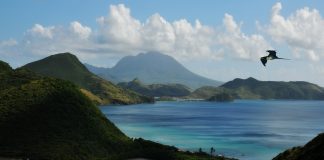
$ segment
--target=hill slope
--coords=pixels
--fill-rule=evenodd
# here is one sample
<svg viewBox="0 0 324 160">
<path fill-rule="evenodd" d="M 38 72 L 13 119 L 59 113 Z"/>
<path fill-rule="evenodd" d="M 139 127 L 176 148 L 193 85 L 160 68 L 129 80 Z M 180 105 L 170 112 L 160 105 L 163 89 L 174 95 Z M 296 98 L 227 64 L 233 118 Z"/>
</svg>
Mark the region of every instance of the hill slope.
<svg viewBox="0 0 324 160">
<path fill-rule="evenodd" d="M 154 52 L 147 53 L 142 53 L 135 56 L 127 56 L 121 59 L 113 68 L 104 70 L 92 67 L 88 65 L 88 69 L 96 74 L 101 76 L 106 79 L 114 80 L 118 82 L 127 82 L 137 78 L 141 79 L 144 83 L 149 84 L 154 84 L 173 83 L 182 84 L 194 89 L 205 85 L 218 86 L 222 83 L 221 82 L 209 79 L 203 77 L 193 73 L 187 69 L 173 58 L 169 56 L 160 53 Z"/>
<path fill-rule="evenodd" d="M 228 89 L 235 90 L 238 97 L 243 99 L 250 98 L 273 99 L 324 99 L 324 89 L 314 84 L 308 82 L 298 81 L 285 82 L 269 81 L 259 81 L 251 77 L 246 79 L 235 79 L 232 81 L 226 83 L 221 86 Z"/>
<path fill-rule="evenodd" d="M 39 159 L 90 159 L 116 156 L 126 148 L 129 142 L 128 138 L 108 120 L 104 116 L 96 106 L 81 93 L 77 87 L 71 83 L 66 81 L 57 79 L 42 77 L 26 70 L 18 69 L 0 77 L 1 88 L 0 93 L 0 156 Z"/>
<path fill-rule="evenodd" d="M 132 90 L 143 95 L 154 97 L 161 97 L 165 96 L 172 97 L 177 97 L 186 96 L 190 94 L 190 89 L 187 87 L 183 85 L 179 84 L 157 84 L 145 85 L 137 79 L 133 79 L 135 80 L 128 82 L 124 82 L 118 83 L 118 86 L 120 86 L 124 88 Z"/>
<path fill-rule="evenodd" d="M 241 79 L 237 78 L 224 84 L 219 87 L 203 87 L 196 90 L 188 97 L 206 99 L 214 95 L 222 92 L 227 93 L 231 95 L 237 99 L 313 99 L 320 100 L 324 99 L 324 88 L 320 87 L 317 85 L 307 82 L 298 81 L 288 82 L 266 81 L 260 81 L 250 77 L 246 79 Z"/>
<path fill-rule="evenodd" d="M 140 157 L 159 160 L 166 159 L 177 159 L 181 160 L 188 159 L 207 160 L 211 159 L 205 154 L 194 154 L 177 151 L 176 148 L 140 139 L 133 140 L 124 135 L 119 129 L 114 126 L 86 96 L 82 94 L 77 86 L 70 82 L 64 80 L 46 77 L 41 76 L 27 70 L 21 69 L 4 71 L 0 73 L 0 157 L 20 159 L 68 159 L 72 160 L 87 159 L 104 159 L 119 160 Z M 215 157 L 214 160 L 219 160 L 224 158 Z"/>
<path fill-rule="evenodd" d="M 3 72 L 7 72 L 11 70 L 11 68 L 8 63 L 4 62 L 0 60 L 0 73 Z"/>
<path fill-rule="evenodd" d="M 320 134 L 312 140 L 302 147 L 295 147 L 291 149 L 284 151 L 286 152 L 281 153 L 274 158 L 272 159 L 275 160 L 320 160 L 324 159 L 324 133 L 323 133 L 321 134 Z"/>
<path fill-rule="evenodd" d="M 86 67 L 77 59 L 77 57 L 69 53 L 62 53 L 54 55 L 45 58 L 25 65 L 22 68 L 28 69 L 37 73 L 47 76 L 68 80 L 91 92 L 93 95 L 98 96 L 91 99 L 98 100 L 98 97 L 101 101 L 98 104 L 131 104 L 136 103 L 151 102 L 153 99 L 137 94 L 137 93 L 125 90 L 99 77 L 88 71 Z"/>
</svg>

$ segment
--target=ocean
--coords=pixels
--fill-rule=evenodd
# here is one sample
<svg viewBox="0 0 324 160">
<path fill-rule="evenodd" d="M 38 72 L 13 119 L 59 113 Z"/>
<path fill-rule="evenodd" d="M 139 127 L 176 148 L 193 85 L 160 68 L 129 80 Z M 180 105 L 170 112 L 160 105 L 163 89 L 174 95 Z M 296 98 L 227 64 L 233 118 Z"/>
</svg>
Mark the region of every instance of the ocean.
<svg viewBox="0 0 324 160">
<path fill-rule="evenodd" d="M 324 131 L 324 101 L 307 101 L 285 100 L 235 100 L 234 102 L 226 103 L 198 101 L 181 101 L 159 102 L 152 104 L 144 104 L 121 106 L 101 106 L 100 108 L 104 114 L 122 130 L 126 135 L 136 138 L 140 137 L 164 144 L 175 146 L 183 150 L 197 151 L 201 148 L 208 153 L 211 147 L 216 148 L 216 154 L 224 155 L 230 157 L 238 158 L 242 160 L 267 160 L 271 159 L 279 153 L 293 146 L 303 145 L 320 133 Z"/>
</svg>

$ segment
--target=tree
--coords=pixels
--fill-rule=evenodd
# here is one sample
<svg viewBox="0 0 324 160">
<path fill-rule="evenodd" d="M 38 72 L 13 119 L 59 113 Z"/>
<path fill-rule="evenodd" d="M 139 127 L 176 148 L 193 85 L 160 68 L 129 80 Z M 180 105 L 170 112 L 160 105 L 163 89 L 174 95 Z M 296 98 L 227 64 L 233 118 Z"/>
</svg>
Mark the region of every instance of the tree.
<svg viewBox="0 0 324 160">
<path fill-rule="evenodd" d="M 210 150 L 210 155 L 213 156 L 213 153 L 216 151 L 212 146 Z"/>
</svg>

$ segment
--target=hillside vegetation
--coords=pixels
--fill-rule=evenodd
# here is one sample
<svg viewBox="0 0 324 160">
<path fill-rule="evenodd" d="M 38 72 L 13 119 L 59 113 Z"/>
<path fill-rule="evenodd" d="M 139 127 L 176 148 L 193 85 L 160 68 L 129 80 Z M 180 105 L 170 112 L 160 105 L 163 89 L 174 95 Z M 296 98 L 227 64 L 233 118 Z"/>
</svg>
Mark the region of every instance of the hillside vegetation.
<svg viewBox="0 0 324 160">
<path fill-rule="evenodd" d="M 321 133 L 316 137 L 305 145 L 306 146 L 294 147 L 283 152 L 276 156 L 273 160 L 320 160 L 324 159 L 324 133 Z"/>
<path fill-rule="evenodd" d="M 142 83 L 139 79 L 134 79 L 133 81 L 127 82 L 118 83 L 118 86 L 122 87 L 126 89 L 132 90 L 143 95 L 149 96 L 152 97 L 165 97 L 163 96 L 170 97 L 177 97 L 186 96 L 190 94 L 191 93 L 189 88 L 183 85 L 179 84 L 154 84 L 146 85 Z"/>
<path fill-rule="evenodd" d="M 237 99 L 284 99 L 317 100 L 324 100 L 324 88 L 312 83 L 300 81 L 283 82 L 277 81 L 260 81 L 250 77 L 246 79 L 241 79 L 237 78 L 224 84 L 219 87 L 211 87 L 213 86 L 202 87 L 196 90 L 187 97 L 192 98 L 196 98 L 207 99 L 217 94 L 223 93 L 231 96 Z"/>
<path fill-rule="evenodd" d="M 149 159 L 164 160 L 188 160 L 186 159 L 207 160 L 212 159 L 216 160 L 227 159 L 220 157 L 211 157 L 206 154 L 201 153 L 197 154 L 192 153 L 180 152 L 177 148 L 160 144 L 142 139 L 131 139 L 124 134 L 102 114 L 100 110 L 81 92 L 79 86 L 65 80 L 42 76 L 25 69 L 19 69 L 13 70 L 7 65 L 1 69 L 7 70 L 0 73 L 0 157 L 8 159 L 12 158 L 17 159 L 41 159 L 56 160 L 67 159 L 71 160 L 90 159 L 98 159 L 121 160 L 141 157 Z"/>
<path fill-rule="evenodd" d="M 88 71 L 86 67 L 77 59 L 77 57 L 69 53 L 62 53 L 54 55 L 45 58 L 25 65 L 22 68 L 31 70 L 32 71 L 43 75 L 62 79 L 70 81 L 78 85 L 82 88 L 92 93 L 91 99 L 95 101 L 99 104 L 127 104 L 142 103 L 153 102 L 153 99 L 119 87 L 110 82 L 99 77 Z M 93 97 L 94 94 L 97 97 Z M 97 101 L 99 97 L 100 101 Z"/>
</svg>

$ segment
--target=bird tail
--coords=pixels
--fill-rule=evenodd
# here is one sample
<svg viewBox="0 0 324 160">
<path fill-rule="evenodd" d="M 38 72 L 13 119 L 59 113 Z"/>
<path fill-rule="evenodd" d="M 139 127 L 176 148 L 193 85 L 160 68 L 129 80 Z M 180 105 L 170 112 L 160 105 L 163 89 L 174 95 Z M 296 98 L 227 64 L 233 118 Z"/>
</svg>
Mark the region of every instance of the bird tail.
<svg viewBox="0 0 324 160">
<path fill-rule="evenodd" d="M 277 59 L 290 60 L 292 59 L 282 58 L 277 58 Z"/>
</svg>

